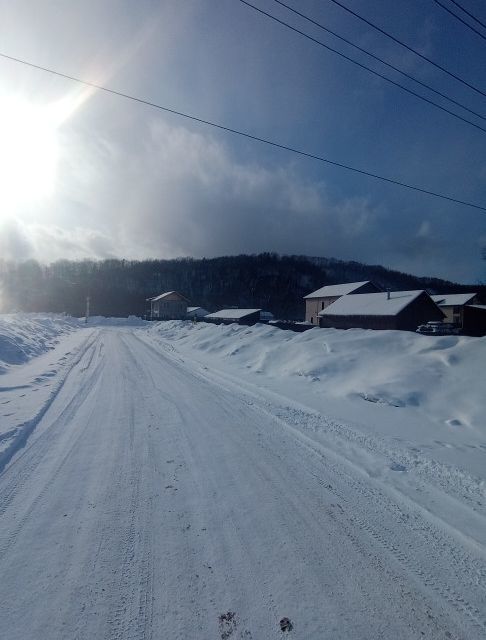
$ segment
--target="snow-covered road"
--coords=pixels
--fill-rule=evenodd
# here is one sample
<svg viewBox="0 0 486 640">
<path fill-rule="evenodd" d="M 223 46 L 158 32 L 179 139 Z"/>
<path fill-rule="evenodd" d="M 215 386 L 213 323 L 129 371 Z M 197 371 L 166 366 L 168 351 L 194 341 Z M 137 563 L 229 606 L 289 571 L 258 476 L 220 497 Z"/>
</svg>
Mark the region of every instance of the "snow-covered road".
<svg viewBox="0 0 486 640">
<path fill-rule="evenodd" d="M 101 327 L 89 334 L 32 435 L 0 475 L 0 637 L 4 640 L 150 640 L 260 640 L 285 637 L 306 640 L 444 639 L 478 640 L 486 636 L 486 562 L 483 545 L 441 521 L 412 499 L 365 473 L 358 466 L 297 427 L 265 398 L 238 389 L 234 382 L 196 366 L 136 327 Z M 294 628 L 288 633 L 280 630 L 279 621 L 288 616 Z M 471 531 L 477 531 L 480 516 L 471 510 Z"/>
</svg>

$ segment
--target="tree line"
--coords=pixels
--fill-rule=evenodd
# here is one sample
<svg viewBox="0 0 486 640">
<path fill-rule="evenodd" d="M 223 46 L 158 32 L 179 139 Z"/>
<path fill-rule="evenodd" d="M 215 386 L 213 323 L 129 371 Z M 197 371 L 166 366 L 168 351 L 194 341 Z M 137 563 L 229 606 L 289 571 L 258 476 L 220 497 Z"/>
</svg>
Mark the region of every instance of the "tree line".
<svg viewBox="0 0 486 640">
<path fill-rule="evenodd" d="M 311 258 L 304 256 L 281 256 L 270 252 L 256 255 L 240 255 L 207 259 L 181 258 L 169 260 L 126 260 L 120 259 L 71 261 L 60 260 L 48 265 L 43 265 L 33 260 L 17 262 L 0 261 L 0 311 L 53 312 L 79 316 L 84 315 L 86 296 L 90 296 L 92 314 L 110 316 L 143 315 L 148 307 L 145 299 L 166 291 L 175 290 L 185 295 L 193 306 L 201 306 L 210 311 L 228 307 L 261 308 L 270 311 L 277 317 L 283 319 L 302 319 L 304 315 L 303 296 L 327 284 L 371 280 L 384 289 L 425 289 L 432 293 L 478 291 L 485 297 L 486 286 L 460 285 L 434 278 L 421 278 L 380 267 L 325 258 Z"/>
</svg>

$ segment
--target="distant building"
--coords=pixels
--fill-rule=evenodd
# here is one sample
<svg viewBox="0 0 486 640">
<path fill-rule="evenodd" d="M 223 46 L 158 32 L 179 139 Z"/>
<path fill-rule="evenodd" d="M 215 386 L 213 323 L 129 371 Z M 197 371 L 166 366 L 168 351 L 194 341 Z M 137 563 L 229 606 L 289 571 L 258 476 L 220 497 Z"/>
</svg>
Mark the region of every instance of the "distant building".
<svg viewBox="0 0 486 640">
<path fill-rule="evenodd" d="M 260 322 L 260 315 L 261 309 L 224 309 L 207 315 L 202 319 L 207 322 L 211 322 L 217 324 L 228 324 L 235 323 L 243 325 L 252 325 Z"/>
<path fill-rule="evenodd" d="M 149 319 L 154 320 L 167 320 L 186 319 L 187 311 L 188 299 L 177 291 L 169 291 L 148 299 L 147 300 L 150 306 Z"/>
<path fill-rule="evenodd" d="M 446 317 L 445 321 L 453 324 L 462 329 L 464 326 L 464 311 L 466 305 L 474 305 L 477 301 L 477 293 L 461 293 L 459 294 L 448 294 L 432 295 L 431 297 L 434 301 L 444 313 Z"/>
<path fill-rule="evenodd" d="M 403 291 L 345 295 L 338 299 L 319 313 L 320 327 L 332 327 L 342 329 L 356 328 L 371 329 L 393 329 L 415 331 L 419 325 L 431 321 L 440 321 L 444 319 L 445 315 L 425 291 L 421 290 L 414 291 Z"/>
<path fill-rule="evenodd" d="M 361 294 L 378 292 L 379 290 L 372 282 L 368 281 L 330 285 L 325 286 L 305 296 L 304 299 L 306 304 L 305 321 L 319 327 L 319 313 L 341 297 L 347 295 Z"/>
<path fill-rule="evenodd" d="M 205 309 L 201 307 L 187 307 L 187 319 L 195 319 L 193 318 L 199 319 L 205 317 L 209 312 Z"/>
</svg>

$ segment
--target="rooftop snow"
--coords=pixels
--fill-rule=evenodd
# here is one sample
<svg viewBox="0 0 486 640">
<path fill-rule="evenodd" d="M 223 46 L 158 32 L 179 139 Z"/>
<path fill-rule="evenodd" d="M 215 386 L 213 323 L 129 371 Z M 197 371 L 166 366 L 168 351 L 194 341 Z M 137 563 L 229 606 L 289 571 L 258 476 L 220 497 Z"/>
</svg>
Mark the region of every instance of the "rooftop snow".
<svg viewBox="0 0 486 640">
<path fill-rule="evenodd" d="M 357 289 L 369 283 L 369 281 L 364 281 L 362 282 L 347 283 L 341 284 L 331 285 L 325 286 L 303 297 L 305 299 L 341 296 L 346 295 L 351 293 Z"/>
<path fill-rule="evenodd" d="M 175 294 L 184 299 L 186 299 L 183 295 L 176 291 L 170 291 L 161 294 L 152 298 L 147 300 L 156 301 L 158 301 L 163 299 L 171 295 Z"/>
<path fill-rule="evenodd" d="M 239 319 L 244 317 L 261 311 L 261 309 L 224 309 L 217 312 L 209 314 L 204 317 L 211 319 L 211 318 L 218 319 Z"/>
<path fill-rule="evenodd" d="M 416 290 L 412 291 L 403 291 L 391 292 L 389 300 L 387 292 L 383 292 L 366 294 L 356 294 L 349 296 L 344 296 L 340 298 L 319 313 L 319 316 L 326 316 L 330 315 L 343 316 L 361 316 L 365 315 L 384 316 L 394 316 L 399 313 L 414 300 L 423 293 L 423 290 Z"/>
<path fill-rule="evenodd" d="M 461 306 L 466 304 L 476 296 L 476 293 L 462 293 L 458 294 L 448 294 L 432 295 L 431 297 L 437 305 L 442 306 Z"/>
</svg>

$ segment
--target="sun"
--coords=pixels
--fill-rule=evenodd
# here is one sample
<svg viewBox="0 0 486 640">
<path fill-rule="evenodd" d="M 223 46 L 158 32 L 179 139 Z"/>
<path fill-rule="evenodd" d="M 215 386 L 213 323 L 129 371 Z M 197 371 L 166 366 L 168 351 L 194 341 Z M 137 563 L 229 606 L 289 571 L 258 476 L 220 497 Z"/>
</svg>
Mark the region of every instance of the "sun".
<svg viewBox="0 0 486 640">
<path fill-rule="evenodd" d="M 13 214 L 20 205 L 38 200 L 50 195 L 54 192 L 59 154 L 59 148 L 57 130 L 59 125 L 55 110 L 52 106 L 30 104 L 18 99 L 0 96 L 0 213 Z"/>
</svg>

